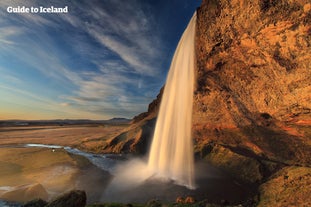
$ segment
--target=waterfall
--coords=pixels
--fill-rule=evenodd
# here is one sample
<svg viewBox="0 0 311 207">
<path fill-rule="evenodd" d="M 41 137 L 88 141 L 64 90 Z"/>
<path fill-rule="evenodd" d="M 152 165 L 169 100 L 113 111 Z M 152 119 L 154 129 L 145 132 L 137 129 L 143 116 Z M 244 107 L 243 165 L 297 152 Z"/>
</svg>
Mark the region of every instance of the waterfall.
<svg viewBox="0 0 311 207">
<path fill-rule="evenodd" d="M 177 184 L 184 185 L 189 188 L 193 189 L 195 187 L 194 182 L 194 161 L 192 137 L 191 129 L 192 125 L 193 88 L 194 87 L 195 45 L 196 11 L 195 12 L 181 38 L 175 51 L 171 64 L 167 78 L 163 94 L 152 143 L 149 156 L 148 165 L 149 170 L 157 177 L 165 178 L 174 180 Z"/>
</svg>

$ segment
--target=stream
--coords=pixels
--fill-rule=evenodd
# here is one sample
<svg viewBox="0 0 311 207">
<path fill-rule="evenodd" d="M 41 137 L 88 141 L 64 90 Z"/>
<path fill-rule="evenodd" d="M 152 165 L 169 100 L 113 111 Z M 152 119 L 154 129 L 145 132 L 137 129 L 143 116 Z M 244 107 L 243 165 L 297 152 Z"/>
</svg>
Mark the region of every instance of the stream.
<svg viewBox="0 0 311 207">
<path fill-rule="evenodd" d="M 126 160 L 127 156 L 126 155 L 118 154 L 97 154 L 85 152 L 75 148 L 59 146 L 58 145 L 54 145 L 34 144 L 26 144 L 22 146 L 25 147 L 37 147 L 42 148 L 59 149 L 63 149 L 72 154 L 78 155 L 82 156 L 86 158 L 94 165 L 102 170 L 106 171 L 113 175 L 115 170 L 116 165 L 122 161 Z"/>
</svg>

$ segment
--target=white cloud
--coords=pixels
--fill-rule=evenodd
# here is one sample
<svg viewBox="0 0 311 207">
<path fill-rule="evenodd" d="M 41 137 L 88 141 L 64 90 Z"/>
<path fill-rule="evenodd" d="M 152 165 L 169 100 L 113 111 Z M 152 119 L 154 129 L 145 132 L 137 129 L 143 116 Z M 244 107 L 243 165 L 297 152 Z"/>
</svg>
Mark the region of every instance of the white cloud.
<svg viewBox="0 0 311 207">
<path fill-rule="evenodd" d="M 14 37 L 20 35 L 23 31 L 22 29 L 17 27 L 11 26 L 7 26 L 5 27 L 0 27 L 0 42 L 3 44 L 0 44 L 0 48 L 4 47 L 5 45 L 9 45 L 14 44 L 14 40 L 13 42 L 12 37 Z"/>
<path fill-rule="evenodd" d="M 79 3 L 75 2 L 74 10 L 73 12 L 82 14 L 85 10 L 89 11 L 87 18 L 80 14 L 80 18 L 77 18 L 77 15 L 69 15 L 63 16 L 63 19 L 73 26 L 87 32 L 92 37 L 97 40 L 100 44 L 116 54 L 127 64 L 131 67 L 134 72 L 150 76 L 158 75 L 156 70 L 159 62 L 161 46 L 160 41 L 157 37 L 153 18 L 145 13 L 141 3 L 132 0 L 128 5 L 120 1 L 108 1 L 106 2 L 109 7 L 100 8 L 89 1 L 83 7 Z"/>
<path fill-rule="evenodd" d="M 140 50 L 132 46 L 128 46 L 114 39 L 112 36 L 106 35 L 101 32 L 95 31 L 97 30 L 90 29 L 89 31 L 91 35 L 95 37 L 99 42 L 112 51 L 119 55 L 119 57 L 131 66 L 137 73 L 141 73 L 147 75 L 155 75 L 156 70 L 149 64 L 145 62 L 144 56 L 140 54 L 141 52 L 135 50 Z"/>
</svg>

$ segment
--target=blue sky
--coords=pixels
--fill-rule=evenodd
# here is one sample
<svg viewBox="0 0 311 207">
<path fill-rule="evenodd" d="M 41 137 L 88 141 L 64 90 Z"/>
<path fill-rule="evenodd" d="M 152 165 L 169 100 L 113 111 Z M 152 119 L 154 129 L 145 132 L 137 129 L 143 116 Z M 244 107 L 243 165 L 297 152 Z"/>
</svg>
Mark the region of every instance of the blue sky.
<svg viewBox="0 0 311 207">
<path fill-rule="evenodd" d="M 114 117 L 124 117 L 131 118 L 136 115 L 147 110 L 148 105 L 156 96 L 164 83 L 175 48 L 194 11 L 200 5 L 200 0 L 68 0 L 0 0 L 0 119 L 108 119 Z M 61 7 L 68 6 L 69 10 L 68 14 L 11 14 L 6 11 L 8 6 Z"/>
</svg>

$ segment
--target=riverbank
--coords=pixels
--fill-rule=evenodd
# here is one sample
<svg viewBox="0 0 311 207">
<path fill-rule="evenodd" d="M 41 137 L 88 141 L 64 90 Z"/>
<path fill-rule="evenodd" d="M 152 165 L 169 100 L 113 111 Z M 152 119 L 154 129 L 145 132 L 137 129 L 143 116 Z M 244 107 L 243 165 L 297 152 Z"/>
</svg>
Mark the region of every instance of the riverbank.
<svg viewBox="0 0 311 207">
<path fill-rule="evenodd" d="M 25 202 L 36 198 L 40 198 L 44 200 L 50 200 L 68 191 L 75 189 L 83 189 L 87 191 L 90 202 L 100 199 L 100 188 L 104 188 L 110 180 L 110 175 L 93 165 L 84 157 L 68 153 L 65 149 L 36 148 L 8 147 L 2 147 L 0 150 L 0 199 L 18 202 Z"/>
<path fill-rule="evenodd" d="M 88 199 L 87 204 L 98 203 L 137 203 L 144 204 L 151 200 L 159 200 L 164 203 L 172 203 L 179 197 L 191 197 L 196 200 L 207 200 L 219 204 L 223 200 L 227 201 L 232 204 L 238 204 L 246 202 L 247 199 L 252 197 L 256 194 L 254 186 L 245 185 L 234 179 L 228 175 L 204 162 L 196 162 L 196 178 L 197 188 L 193 190 L 187 189 L 186 187 L 177 185 L 172 181 L 165 181 L 156 179 L 152 177 L 144 179 L 139 178 L 142 176 L 141 168 L 137 168 L 138 161 L 141 166 L 146 166 L 143 159 L 135 158 L 126 161 L 126 157 L 118 155 L 108 155 L 87 153 L 73 148 L 56 146 L 28 144 L 11 147 L 6 147 L 2 146 L 0 149 L 0 163 L 2 171 L 0 181 L 0 199 L 24 203 L 38 197 L 39 198 L 48 201 L 64 193 L 74 189 L 85 190 Z M 128 172 L 126 178 L 122 177 L 124 172 Z"/>
</svg>

